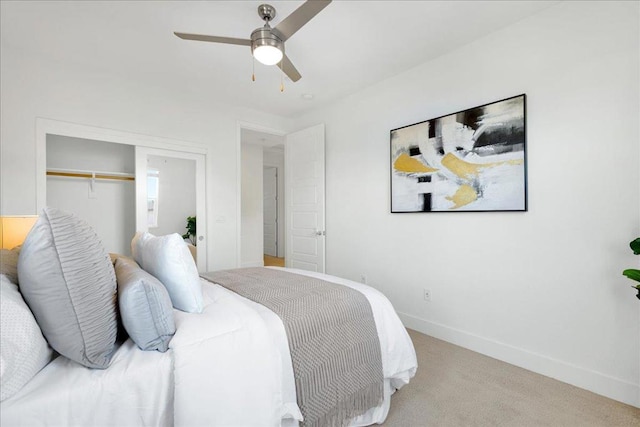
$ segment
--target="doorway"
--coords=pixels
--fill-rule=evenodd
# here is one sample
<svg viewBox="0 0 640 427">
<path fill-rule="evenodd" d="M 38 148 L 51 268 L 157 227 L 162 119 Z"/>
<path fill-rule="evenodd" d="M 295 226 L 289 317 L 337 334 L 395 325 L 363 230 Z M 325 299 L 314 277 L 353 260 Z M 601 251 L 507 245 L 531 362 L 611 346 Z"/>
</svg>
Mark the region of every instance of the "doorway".
<svg viewBox="0 0 640 427">
<path fill-rule="evenodd" d="M 241 128 L 240 154 L 241 160 L 241 199 L 240 266 L 245 267 L 270 265 L 284 266 L 285 247 L 284 242 L 284 136 L 265 130 L 256 130 Z"/>
<path fill-rule="evenodd" d="M 239 186 L 241 190 L 239 200 L 240 226 L 238 231 L 239 249 L 238 255 L 240 266 L 245 267 L 265 265 L 271 261 L 265 249 L 264 226 L 264 167 L 274 166 L 266 161 L 274 150 L 278 150 L 280 158 L 278 162 L 278 181 L 283 183 L 278 192 L 278 240 L 277 251 L 280 262 L 289 267 L 325 273 L 325 194 L 324 190 L 325 148 L 324 124 L 320 124 L 291 133 L 270 133 L 267 129 L 252 130 L 250 125 L 239 124 Z"/>
</svg>

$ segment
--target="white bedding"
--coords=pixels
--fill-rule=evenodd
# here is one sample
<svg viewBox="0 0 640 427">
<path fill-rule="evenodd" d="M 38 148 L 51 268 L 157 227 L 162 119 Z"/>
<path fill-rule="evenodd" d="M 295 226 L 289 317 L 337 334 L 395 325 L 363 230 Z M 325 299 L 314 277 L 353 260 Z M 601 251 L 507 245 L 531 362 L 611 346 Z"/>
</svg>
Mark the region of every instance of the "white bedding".
<svg viewBox="0 0 640 427">
<path fill-rule="evenodd" d="M 257 426 L 282 426 L 297 425 L 302 416 L 296 402 L 295 384 L 284 326 L 273 312 L 226 289 L 202 279 L 204 310 L 200 315 L 174 311 L 177 331 L 166 353 L 140 351 L 129 339 L 117 352 L 110 367 L 104 371 L 85 368 L 63 357 L 55 359 L 15 396 L 1 403 L 1 423 L 3 427 L 18 425 L 98 425 Z M 367 297 L 371 305 L 380 339 L 385 387 L 385 398 L 383 404 L 352 421 L 351 425 L 358 426 L 381 422 L 386 418 L 392 392 L 407 383 L 415 373 L 417 362 L 412 342 L 387 298 L 371 287 L 331 276 L 299 270 L 288 270 L 296 273 L 317 277 L 357 289 Z"/>
<path fill-rule="evenodd" d="M 296 425 L 301 416 L 296 400 L 295 385 L 286 335 L 282 322 L 273 312 L 222 287 L 204 282 L 203 286 L 204 310 L 200 315 L 176 312 L 177 333 L 170 344 L 175 356 L 175 425 L 180 426 L 207 425 L 240 426 L 263 426 Z M 385 399 L 382 405 L 369 411 L 350 424 L 356 426 L 382 422 L 387 416 L 392 391 L 409 382 L 417 367 L 415 352 L 409 336 L 386 297 L 371 287 L 336 277 L 300 270 L 288 269 L 292 272 L 320 278 L 351 287 L 363 293 L 370 302 L 380 339 L 385 389 Z"/>
<path fill-rule="evenodd" d="M 173 359 L 170 353 L 150 352 L 141 351 L 129 338 L 116 352 L 108 369 L 103 370 L 87 368 L 63 356 L 58 356 L 41 371 L 14 396 L 0 404 L 0 423 L 1 427 L 18 426 L 144 426 L 170 426 L 173 422 L 173 380 L 172 371 Z"/>
</svg>

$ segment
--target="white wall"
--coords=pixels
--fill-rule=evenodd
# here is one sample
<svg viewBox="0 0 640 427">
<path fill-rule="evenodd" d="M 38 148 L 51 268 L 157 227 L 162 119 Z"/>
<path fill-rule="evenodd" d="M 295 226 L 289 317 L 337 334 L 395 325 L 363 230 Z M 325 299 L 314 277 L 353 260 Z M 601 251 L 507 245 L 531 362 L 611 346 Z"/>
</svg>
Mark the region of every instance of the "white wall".
<svg viewBox="0 0 640 427">
<path fill-rule="evenodd" d="M 372 86 L 336 104 L 298 119 L 296 128 L 326 122 L 327 272 L 356 280 L 364 273 L 370 284 L 386 293 L 409 327 L 640 407 L 640 305 L 621 270 L 638 264 L 627 243 L 640 234 L 639 19 L 638 2 L 564 2 L 430 62 Z M 528 213 L 454 213 L 390 214 L 390 161 L 389 130 L 515 95 L 527 93 Z M 433 301 L 423 301 L 422 291 L 430 288 Z"/>
<path fill-rule="evenodd" d="M 360 92 L 335 105 L 296 120 L 296 129 L 325 121 L 327 141 L 327 272 L 356 279 L 364 272 L 371 284 L 386 293 L 409 326 L 482 352 L 639 406 L 640 307 L 621 271 L 638 263 L 626 244 L 640 233 L 639 117 L 638 2 L 564 2 L 533 17 Z M 35 142 L 35 118 L 40 117 L 208 145 L 207 170 L 209 269 L 230 268 L 238 265 L 238 120 L 285 131 L 293 128 L 290 119 L 188 98 L 187 92 L 170 93 L 164 88 L 132 84 L 126 77 L 82 68 L 82 58 L 74 64 L 62 64 L 2 46 L 0 53 L 0 213 L 9 215 L 36 214 L 36 159 Z M 520 93 L 527 93 L 529 213 L 389 214 L 389 130 Z M 430 304 L 420 300 L 425 286 L 433 291 Z"/>
<path fill-rule="evenodd" d="M 278 216 L 278 257 L 284 258 L 285 254 L 285 239 L 284 235 L 285 227 L 285 218 L 284 214 L 285 204 L 284 177 L 284 151 L 282 147 L 276 148 L 265 149 L 263 154 L 264 160 L 264 166 L 276 167 L 277 171 L 277 186 L 278 198 L 277 202 Z"/>
<path fill-rule="evenodd" d="M 61 64 L 42 57 L 35 57 L 3 45 L 0 54 L 0 154 L 0 213 L 7 215 L 36 214 L 36 171 L 37 157 L 46 153 L 36 153 L 35 135 L 36 117 L 62 121 L 202 144 L 208 146 L 207 169 L 208 261 L 209 269 L 233 268 L 239 265 L 238 238 L 239 178 L 238 122 L 249 123 L 284 131 L 291 130 L 291 120 L 268 114 L 216 104 L 214 96 L 209 103 L 190 98 L 189 92 L 170 93 L 166 88 L 140 85 L 130 82 L 126 75 L 104 74 L 98 70 L 84 69 L 80 58 L 76 64 Z"/>
<path fill-rule="evenodd" d="M 90 224 L 101 240 L 107 252 L 130 254 L 130 241 L 135 232 L 135 185 L 133 181 L 94 180 L 92 197 L 90 197 L 90 179 L 49 176 L 47 180 L 47 206 L 54 207 L 73 213 Z M 47 135 L 46 168 L 81 170 L 99 172 L 134 173 L 134 150 L 133 146 L 52 135 Z"/>
<path fill-rule="evenodd" d="M 182 235 L 186 233 L 187 217 L 196 215 L 196 192 L 195 161 L 191 160 L 158 156 L 148 156 L 148 167 L 159 171 L 158 219 L 158 227 L 150 227 L 149 232 L 158 235 L 164 235 L 175 233 Z"/>
<path fill-rule="evenodd" d="M 242 144 L 241 153 L 242 176 L 241 181 L 241 267 L 264 266 L 263 253 L 264 244 L 263 236 L 263 149 L 260 145 L 248 144 Z"/>
</svg>

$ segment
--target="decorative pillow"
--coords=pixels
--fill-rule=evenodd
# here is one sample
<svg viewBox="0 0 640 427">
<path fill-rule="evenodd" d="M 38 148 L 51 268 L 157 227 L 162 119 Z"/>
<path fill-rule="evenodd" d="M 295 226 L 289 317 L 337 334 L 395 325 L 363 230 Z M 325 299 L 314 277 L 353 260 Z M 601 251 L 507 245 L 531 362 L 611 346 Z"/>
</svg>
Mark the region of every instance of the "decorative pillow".
<svg viewBox="0 0 640 427">
<path fill-rule="evenodd" d="M 202 292 L 200 280 L 196 265 L 185 242 L 178 233 L 157 237 L 147 232 L 136 234 L 132 241 L 132 253 L 135 260 L 143 269 L 160 280 L 167 290 L 174 307 L 185 312 L 198 313 L 202 312 L 203 304 Z"/>
<path fill-rule="evenodd" d="M 33 315 L 24 301 L 17 287 L 6 275 L 2 274 L 0 280 L 0 401 L 3 401 L 16 393 L 51 360 L 52 352 L 43 336 Z"/>
<path fill-rule="evenodd" d="M 121 257 L 116 259 L 115 271 L 118 288 L 118 298 L 121 318 L 127 332 L 134 342 L 143 350 L 158 350 L 164 353 L 168 348 L 168 344 L 176 330 L 173 315 L 172 302 L 166 289 L 160 281 L 139 267 L 137 263 L 129 258 Z"/>
<path fill-rule="evenodd" d="M 19 254 L 20 252 L 21 246 L 18 246 L 12 249 L 0 249 L 0 274 L 5 274 L 12 283 L 17 284 L 18 280 L 17 267 Z"/>
<path fill-rule="evenodd" d="M 97 235 L 88 224 L 74 215 L 52 208 L 45 208 L 23 244 L 18 263 L 18 273 L 21 291 L 49 344 L 61 354 L 83 365 L 93 368 L 106 368 L 109 364 L 114 351 L 117 331 L 116 295 L 116 281 L 113 266 Z"/>
</svg>

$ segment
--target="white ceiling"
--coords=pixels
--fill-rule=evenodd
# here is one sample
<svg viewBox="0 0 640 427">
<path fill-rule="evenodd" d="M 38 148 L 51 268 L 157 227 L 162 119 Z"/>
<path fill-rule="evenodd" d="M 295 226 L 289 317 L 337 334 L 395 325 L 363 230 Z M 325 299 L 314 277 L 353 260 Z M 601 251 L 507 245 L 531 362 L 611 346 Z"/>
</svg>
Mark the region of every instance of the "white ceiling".
<svg viewBox="0 0 640 427">
<path fill-rule="evenodd" d="M 0 43 L 4 46 L 50 57 L 54 60 L 97 71 L 120 74 L 136 83 L 156 86 L 174 92 L 187 92 L 206 101 L 242 106 L 293 118 L 314 108 L 330 103 L 372 84 L 427 61 L 548 7 L 558 1 L 337 1 L 333 2 L 286 42 L 287 54 L 303 76 L 296 84 L 285 79 L 285 92 L 279 92 L 281 75 L 276 67 L 255 64 L 256 83 L 251 81 L 252 61 L 250 47 L 180 40 L 173 35 L 174 31 L 243 38 L 249 38 L 251 31 L 262 24 L 256 8 L 263 1 L 83 1 L 1 2 Z M 300 1 L 269 1 L 277 10 L 274 26 L 304 2 Z M 303 99 L 303 94 L 313 94 L 313 100 Z"/>
<path fill-rule="evenodd" d="M 284 140 L 284 136 L 242 128 L 241 131 L 241 141 L 244 143 L 259 145 L 265 148 L 272 148 L 279 149 L 283 148 Z"/>
</svg>

